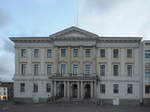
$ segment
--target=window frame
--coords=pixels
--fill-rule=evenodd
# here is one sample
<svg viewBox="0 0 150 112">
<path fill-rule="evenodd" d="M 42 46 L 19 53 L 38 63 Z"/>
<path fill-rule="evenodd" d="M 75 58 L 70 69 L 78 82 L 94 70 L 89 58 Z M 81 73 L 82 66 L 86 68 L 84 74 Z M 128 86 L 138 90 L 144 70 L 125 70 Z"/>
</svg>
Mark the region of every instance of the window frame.
<svg viewBox="0 0 150 112">
<path fill-rule="evenodd" d="M 145 85 L 145 94 L 150 94 L 150 85 Z M 148 86 L 148 91 L 147 89 Z"/>
<path fill-rule="evenodd" d="M 61 48 L 61 57 L 66 57 L 66 48 Z M 64 49 L 64 53 L 63 51 Z"/>
<path fill-rule="evenodd" d="M 26 57 L 26 50 L 27 49 L 23 48 L 21 50 L 21 57 L 24 58 Z"/>
<path fill-rule="evenodd" d="M 40 70 L 40 64 L 39 63 L 34 63 L 34 74 L 35 76 L 39 75 L 39 73 L 40 71 L 39 70 Z M 35 65 L 37 65 L 37 68 L 36 67 Z M 35 69 L 36 68 L 36 69 Z M 36 70 L 37 69 L 37 70 Z"/>
<path fill-rule="evenodd" d="M 91 63 L 85 63 L 85 75 L 90 75 L 91 73 Z M 89 68 L 89 70 L 86 69 Z"/>
<path fill-rule="evenodd" d="M 46 83 L 46 91 L 47 93 L 51 92 L 51 83 Z"/>
<path fill-rule="evenodd" d="M 50 76 L 51 76 L 53 72 L 53 68 L 52 63 L 47 63 L 47 75 Z M 50 71 L 52 72 L 49 72 L 49 70 L 50 68 L 51 70 Z M 49 68 L 49 66 L 50 66 L 50 67 Z"/>
<path fill-rule="evenodd" d="M 52 56 L 52 49 L 47 49 L 47 58 L 51 58 Z"/>
<path fill-rule="evenodd" d="M 33 83 L 33 93 L 38 93 L 38 89 L 40 89 L 38 87 L 38 83 Z"/>
<path fill-rule="evenodd" d="M 90 48 L 86 48 L 85 51 L 85 57 L 91 57 L 91 49 Z M 88 53 L 88 51 L 89 51 L 89 52 Z"/>
<path fill-rule="evenodd" d="M 23 93 L 25 92 L 25 83 L 20 83 L 20 92 Z"/>
<path fill-rule="evenodd" d="M 114 77 L 119 76 L 119 64 L 113 64 L 113 77 L 114 76 L 116 76 Z M 115 69 L 114 71 L 115 67 L 114 69 L 115 66 L 118 66 L 117 75 L 115 75 Z"/>
<path fill-rule="evenodd" d="M 119 49 L 115 48 L 117 49 L 113 49 L 113 58 L 119 58 Z M 116 53 L 118 54 L 115 54 Z"/>
<path fill-rule="evenodd" d="M 133 75 L 133 64 L 128 64 L 126 65 L 127 75 L 128 77 L 132 77 Z M 130 72 L 131 74 L 129 76 L 129 73 L 128 68 L 129 70 L 128 66 L 131 66 L 131 71 Z"/>
<path fill-rule="evenodd" d="M 73 57 L 78 57 L 78 48 L 74 48 L 73 51 Z"/>
<path fill-rule="evenodd" d="M 26 68 L 27 64 L 25 63 L 21 63 L 21 75 L 25 75 L 26 74 L 26 70 L 27 66 Z"/>
<path fill-rule="evenodd" d="M 133 51 L 132 48 L 127 48 L 127 58 L 132 58 L 133 55 Z M 131 52 L 129 53 L 129 50 L 131 50 Z M 131 53 L 131 54 L 130 54 Z"/>
<path fill-rule="evenodd" d="M 105 58 L 106 56 L 106 50 L 104 49 L 100 49 L 100 56 L 101 58 Z M 102 53 L 102 51 L 103 51 L 103 52 Z M 103 53 L 104 53 L 104 54 L 103 55 Z"/>
<path fill-rule="evenodd" d="M 39 58 L 39 53 L 41 51 L 37 48 L 35 49 L 34 50 L 34 58 Z"/>
<path fill-rule="evenodd" d="M 73 76 L 76 76 L 78 74 L 79 68 L 79 64 L 77 63 L 73 63 L 72 68 L 72 72 Z M 75 74 L 75 69 L 76 68 L 76 69 L 77 70 Z M 75 66 L 76 66 L 76 67 L 75 67 Z"/>
<path fill-rule="evenodd" d="M 67 72 L 67 64 L 65 63 L 61 63 L 60 66 L 60 70 L 61 76 L 64 76 Z M 63 66 L 61 65 L 65 65 L 65 69 L 61 67 Z M 64 72 L 64 70 L 65 70 L 65 71 Z"/>
<path fill-rule="evenodd" d="M 100 76 L 105 76 L 106 75 L 105 73 L 106 73 L 106 64 L 103 63 L 100 64 Z M 101 69 L 102 66 L 104 66 L 104 70 Z M 104 74 L 102 74 L 104 72 Z M 104 71 L 102 72 L 102 71 Z M 102 71 L 101 71 L 102 70 Z"/>
<path fill-rule="evenodd" d="M 127 84 L 127 94 L 133 94 L 133 84 Z"/>
<path fill-rule="evenodd" d="M 100 84 L 100 92 L 101 94 L 105 94 L 106 92 L 106 85 L 104 84 Z"/>
<path fill-rule="evenodd" d="M 113 84 L 113 94 L 119 94 L 119 84 Z M 115 86 L 116 86 L 116 87 L 115 88 Z"/>
</svg>

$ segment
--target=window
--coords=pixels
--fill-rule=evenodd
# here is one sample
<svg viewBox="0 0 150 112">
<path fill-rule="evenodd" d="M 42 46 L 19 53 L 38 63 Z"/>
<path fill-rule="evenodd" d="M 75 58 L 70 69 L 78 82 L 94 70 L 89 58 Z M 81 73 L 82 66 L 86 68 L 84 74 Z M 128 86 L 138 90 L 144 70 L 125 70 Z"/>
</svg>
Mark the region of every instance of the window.
<svg viewBox="0 0 150 112">
<path fill-rule="evenodd" d="M 39 57 L 39 49 L 34 49 L 34 57 L 37 58 Z"/>
<path fill-rule="evenodd" d="M 61 75 L 67 74 L 66 73 L 66 65 L 67 64 L 63 63 L 61 65 Z"/>
<path fill-rule="evenodd" d="M 21 57 L 26 57 L 26 49 L 21 49 Z"/>
<path fill-rule="evenodd" d="M 33 91 L 34 93 L 38 92 L 38 83 L 34 83 L 33 86 Z"/>
<path fill-rule="evenodd" d="M 88 64 L 85 64 L 85 74 L 88 75 L 89 75 L 91 70 L 91 66 L 90 63 L 86 63 Z"/>
<path fill-rule="evenodd" d="M 25 92 L 25 83 L 20 83 L 20 92 Z"/>
<path fill-rule="evenodd" d="M 53 50 L 49 49 L 47 51 L 47 58 L 51 58 L 52 56 L 52 51 Z"/>
<path fill-rule="evenodd" d="M 145 50 L 145 58 L 150 58 L 150 50 Z"/>
<path fill-rule="evenodd" d="M 46 92 L 51 92 L 51 85 L 52 84 L 48 83 L 46 85 Z"/>
<path fill-rule="evenodd" d="M 101 76 L 105 76 L 105 64 L 100 64 L 100 74 Z"/>
<path fill-rule="evenodd" d="M 39 73 L 39 64 L 35 63 L 37 64 L 34 64 L 34 75 L 38 75 Z"/>
<path fill-rule="evenodd" d="M 119 85 L 117 84 L 113 84 L 113 93 L 115 94 L 119 93 Z"/>
<path fill-rule="evenodd" d="M 113 56 L 114 58 L 118 58 L 118 49 L 114 49 L 113 52 Z"/>
<path fill-rule="evenodd" d="M 127 76 L 132 76 L 132 64 L 127 64 Z"/>
<path fill-rule="evenodd" d="M 150 77 L 150 69 L 145 69 L 145 77 Z"/>
<path fill-rule="evenodd" d="M 26 65 L 27 64 L 23 63 L 21 65 L 21 74 L 24 75 L 26 74 Z"/>
<path fill-rule="evenodd" d="M 133 88 L 132 84 L 128 84 L 127 87 L 127 92 L 128 94 L 132 94 L 133 92 Z"/>
<path fill-rule="evenodd" d="M 86 49 L 85 52 L 86 57 L 90 57 L 91 55 L 90 49 Z"/>
<path fill-rule="evenodd" d="M 150 94 L 150 85 L 145 85 L 145 93 Z"/>
<path fill-rule="evenodd" d="M 52 73 L 52 64 L 49 64 L 48 62 L 47 67 L 47 75 L 51 75 Z"/>
<path fill-rule="evenodd" d="M 120 66 L 116 65 L 113 65 L 113 76 L 118 76 L 119 75 L 118 68 Z"/>
<path fill-rule="evenodd" d="M 105 84 L 100 84 L 100 93 L 103 93 L 104 95 L 105 91 Z"/>
<path fill-rule="evenodd" d="M 132 49 L 127 49 L 127 57 L 130 58 L 132 57 Z"/>
<path fill-rule="evenodd" d="M 100 57 L 103 58 L 105 57 L 105 49 L 101 49 L 100 52 Z"/>
<path fill-rule="evenodd" d="M 78 73 L 78 64 L 73 64 L 73 75 L 77 75 Z"/>
<path fill-rule="evenodd" d="M 78 48 L 74 48 L 73 51 L 73 57 L 78 57 Z"/>
<path fill-rule="evenodd" d="M 65 57 L 66 55 L 66 49 L 61 49 L 61 57 Z"/>
</svg>

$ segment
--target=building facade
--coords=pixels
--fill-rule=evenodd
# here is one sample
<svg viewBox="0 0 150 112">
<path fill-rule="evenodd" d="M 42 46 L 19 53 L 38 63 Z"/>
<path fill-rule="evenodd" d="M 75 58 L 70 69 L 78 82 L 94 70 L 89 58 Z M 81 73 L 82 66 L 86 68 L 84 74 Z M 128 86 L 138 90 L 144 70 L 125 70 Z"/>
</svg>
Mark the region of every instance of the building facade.
<svg viewBox="0 0 150 112">
<path fill-rule="evenodd" d="M 17 99 L 31 100 L 36 97 L 41 101 L 45 101 L 48 97 L 57 96 L 66 99 L 102 99 L 105 101 L 111 101 L 116 98 L 118 98 L 122 101 L 127 101 L 132 100 L 138 102 L 142 102 L 146 98 L 150 98 L 150 69 L 144 69 L 147 67 L 149 60 L 144 58 L 146 48 L 146 52 L 150 51 L 150 47 L 143 42 L 141 37 L 102 37 L 84 30 L 80 29 L 76 27 L 72 27 L 51 35 L 48 37 L 13 37 L 9 38 L 15 43 L 15 63 L 14 86 L 14 98 Z"/>
</svg>

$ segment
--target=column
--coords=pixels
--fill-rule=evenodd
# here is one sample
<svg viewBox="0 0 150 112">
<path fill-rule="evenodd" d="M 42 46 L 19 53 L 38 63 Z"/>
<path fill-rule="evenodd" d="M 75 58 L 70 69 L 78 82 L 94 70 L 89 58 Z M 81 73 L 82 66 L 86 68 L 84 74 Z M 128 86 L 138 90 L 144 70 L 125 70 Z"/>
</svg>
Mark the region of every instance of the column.
<svg viewBox="0 0 150 112">
<path fill-rule="evenodd" d="M 54 50 L 54 74 L 56 75 L 58 72 L 58 53 L 57 53 L 58 51 L 58 47 L 55 47 Z"/>
<path fill-rule="evenodd" d="M 78 80 L 77 84 L 78 88 L 77 86 L 78 92 L 78 98 L 80 98 L 80 85 Z"/>
<path fill-rule="evenodd" d="M 123 73 L 125 73 L 124 68 L 125 68 L 124 66 L 125 62 L 124 64 L 125 57 L 124 59 L 125 52 L 124 54 L 124 48 L 121 48 L 121 76 L 122 76 L 126 75 Z"/>
<path fill-rule="evenodd" d="M 66 89 L 67 91 L 66 86 L 66 81 L 64 81 L 64 97 L 66 98 L 67 95 L 65 94 L 67 94 Z"/>
<path fill-rule="evenodd" d="M 41 48 L 41 74 L 44 75 L 44 66 L 45 62 L 44 55 L 45 57 L 44 52 L 44 48 Z"/>
<path fill-rule="evenodd" d="M 51 96 L 54 96 L 54 81 L 52 81 L 51 84 L 52 89 L 51 94 Z"/>
<path fill-rule="evenodd" d="M 98 82 L 94 81 L 94 97 L 97 98 L 97 83 Z"/>
<path fill-rule="evenodd" d="M 19 64 L 18 59 L 19 61 L 19 55 L 18 48 L 15 47 L 15 75 L 18 75 L 19 73 Z"/>
<path fill-rule="evenodd" d="M 69 80 L 67 83 L 67 97 L 69 100 L 70 96 L 70 89 Z"/>
<path fill-rule="evenodd" d="M 81 88 L 80 86 L 81 94 L 81 99 L 83 99 L 83 81 L 81 81 Z"/>
<path fill-rule="evenodd" d="M 93 98 L 93 81 L 90 83 L 91 87 L 91 98 Z"/>
<path fill-rule="evenodd" d="M 31 50 L 31 48 L 29 48 L 28 51 L 28 74 L 31 75 L 32 73 L 32 64 L 31 61 L 32 63 L 31 57 L 32 59 L 31 53 L 32 55 Z"/>
<path fill-rule="evenodd" d="M 111 48 L 108 48 L 108 76 L 111 76 Z"/>
<path fill-rule="evenodd" d="M 69 77 L 69 75 L 71 72 L 70 73 L 71 62 L 70 51 L 70 47 L 68 47 L 68 61 L 67 59 L 68 63 L 67 67 L 68 75 Z"/>
<path fill-rule="evenodd" d="M 97 48 L 93 47 L 93 61 L 92 65 L 93 63 L 92 68 L 92 75 L 94 75 L 95 77 L 96 73 L 96 49 Z"/>
<path fill-rule="evenodd" d="M 83 47 L 80 46 L 80 74 L 82 77 L 83 73 Z"/>
<path fill-rule="evenodd" d="M 56 85 L 56 81 L 54 81 L 54 87 L 53 85 L 54 89 L 54 96 L 56 96 L 56 90 L 57 86 Z"/>
</svg>

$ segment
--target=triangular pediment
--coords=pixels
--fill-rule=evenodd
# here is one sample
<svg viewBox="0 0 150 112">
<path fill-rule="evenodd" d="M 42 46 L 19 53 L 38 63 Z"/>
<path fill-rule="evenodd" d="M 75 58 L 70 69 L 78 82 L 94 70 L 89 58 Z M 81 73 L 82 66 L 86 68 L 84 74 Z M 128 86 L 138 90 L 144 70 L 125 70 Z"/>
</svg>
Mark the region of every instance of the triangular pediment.
<svg viewBox="0 0 150 112">
<path fill-rule="evenodd" d="M 74 39 L 72 40 L 77 39 L 97 39 L 98 35 L 95 34 L 81 29 L 76 27 L 72 27 L 68 28 L 59 32 L 56 33 L 49 36 L 51 39 L 58 40 L 71 40 Z"/>
</svg>

